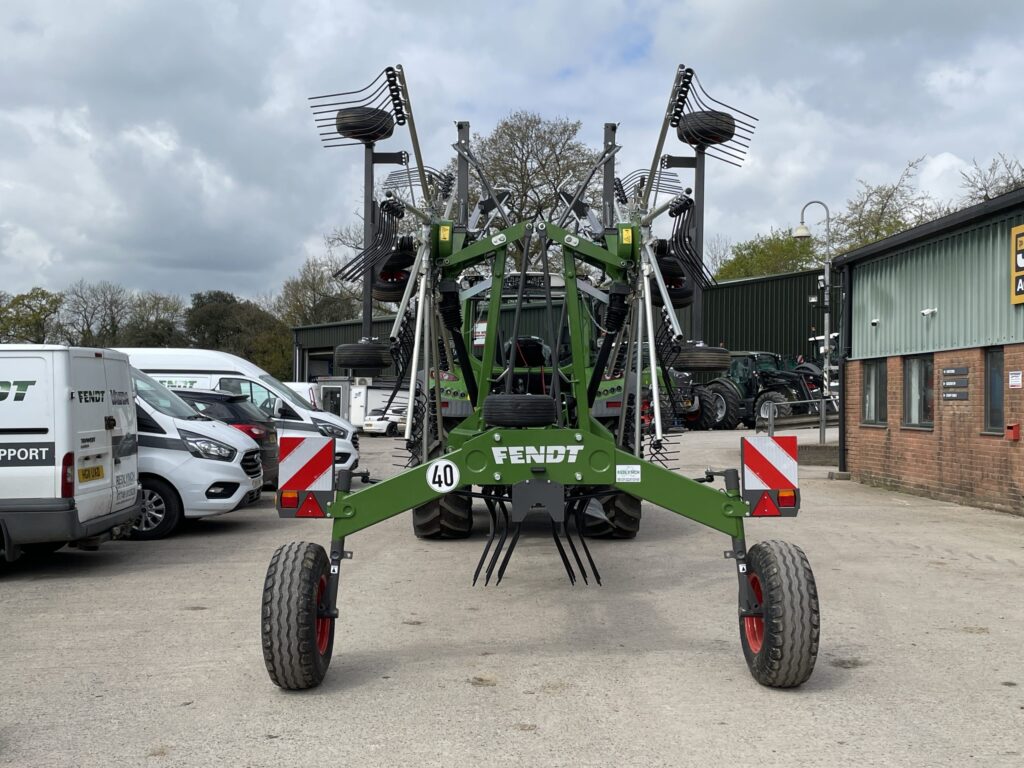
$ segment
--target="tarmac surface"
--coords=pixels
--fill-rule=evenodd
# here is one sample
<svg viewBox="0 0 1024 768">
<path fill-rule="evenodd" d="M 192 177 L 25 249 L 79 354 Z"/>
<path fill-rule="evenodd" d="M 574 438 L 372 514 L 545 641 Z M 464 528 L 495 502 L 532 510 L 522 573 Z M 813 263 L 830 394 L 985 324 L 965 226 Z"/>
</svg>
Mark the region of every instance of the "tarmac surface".
<svg viewBox="0 0 1024 768">
<path fill-rule="evenodd" d="M 569 585 L 546 527 L 538 522 L 521 540 L 500 588 L 469 585 L 485 541 L 486 515 L 478 511 L 476 534 L 466 541 L 418 541 L 405 514 L 348 539 L 355 558 L 343 564 L 339 620 L 331 669 L 320 689 L 293 693 L 276 689 L 265 672 L 260 646 L 259 611 L 264 572 L 274 548 L 292 539 L 328 543 L 329 523 L 278 519 L 269 498 L 255 507 L 193 524 L 165 542 L 110 542 L 95 552 L 67 551 L 0 569 L 0 766 L 479 766 L 861 766 L 1024 765 L 1024 518 L 827 480 L 825 468 L 802 468 L 802 516 L 748 523 L 748 542 L 781 537 L 804 547 L 815 570 L 822 613 L 820 653 L 812 679 L 795 691 L 758 686 L 746 670 L 738 638 L 735 565 L 723 558 L 727 537 L 647 505 L 638 539 L 590 543 L 605 586 Z M 737 463 L 740 432 L 673 435 L 685 474 Z M 399 441 L 363 437 L 363 466 L 385 476 Z"/>
</svg>

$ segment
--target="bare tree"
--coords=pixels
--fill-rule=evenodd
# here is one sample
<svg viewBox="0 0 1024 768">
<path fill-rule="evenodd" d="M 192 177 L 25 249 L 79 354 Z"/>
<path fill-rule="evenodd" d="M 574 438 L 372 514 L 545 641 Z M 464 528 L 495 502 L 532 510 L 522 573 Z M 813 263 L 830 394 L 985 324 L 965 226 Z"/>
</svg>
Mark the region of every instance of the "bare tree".
<svg viewBox="0 0 1024 768">
<path fill-rule="evenodd" d="M 963 194 L 959 201 L 961 206 L 967 206 L 986 201 L 1003 194 L 1024 187 L 1024 167 L 1017 158 L 999 152 L 986 167 L 980 166 L 976 159 L 972 159 L 972 168 L 961 172 L 961 187 Z"/>
<path fill-rule="evenodd" d="M 704 262 L 711 273 L 714 274 L 718 273 L 722 266 L 733 257 L 733 244 L 731 240 L 723 235 L 716 234 L 711 237 L 706 239 L 704 245 Z"/>
</svg>

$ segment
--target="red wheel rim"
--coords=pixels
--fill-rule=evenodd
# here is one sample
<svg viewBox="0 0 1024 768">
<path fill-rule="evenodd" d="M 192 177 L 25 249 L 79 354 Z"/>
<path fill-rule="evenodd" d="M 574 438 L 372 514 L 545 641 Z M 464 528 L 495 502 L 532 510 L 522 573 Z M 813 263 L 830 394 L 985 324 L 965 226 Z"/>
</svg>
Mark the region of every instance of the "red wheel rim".
<svg viewBox="0 0 1024 768">
<path fill-rule="evenodd" d="M 743 619 L 746 642 L 752 653 L 756 654 L 760 652 L 764 639 L 764 621 L 763 616 L 745 616 Z M 758 604 L 758 608 L 763 611 L 763 604 L 761 583 L 756 574 L 750 573 L 748 579 L 752 592 Z"/>
<path fill-rule="evenodd" d="M 325 576 L 321 576 L 318 585 L 316 602 L 317 612 L 318 613 L 315 624 L 317 648 L 320 655 L 322 656 L 326 654 L 329 645 L 332 625 L 332 619 L 319 616 L 322 604 L 322 600 L 327 588 L 327 580 Z"/>
</svg>

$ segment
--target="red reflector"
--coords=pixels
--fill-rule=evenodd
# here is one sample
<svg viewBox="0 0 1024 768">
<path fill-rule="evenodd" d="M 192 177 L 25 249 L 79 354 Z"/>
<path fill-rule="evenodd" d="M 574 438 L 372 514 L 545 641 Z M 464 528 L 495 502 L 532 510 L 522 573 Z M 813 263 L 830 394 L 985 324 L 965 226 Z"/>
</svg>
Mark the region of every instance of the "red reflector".
<svg viewBox="0 0 1024 768">
<path fill-rule="evenodd" d="M 298 493 L 295 491 L 281 491 L 279 495 L 279 506 L 284 509 L 294 509 L 298 507 Z"/>
<path fill-rule="evenodd" d="M 255 440 L 259 441 L 266 437 L 268 431 L 259 425 L 240 423 L 238 424 L 231 424 L 231 426 L 246 434 Z"/>
<path fill-rule="evenodd" d="M 794 508 L 796 505 L 796 492 L 791 489 L 785 489 L 783 490 L 779 490 L 777 494 L 778 502 L 779 507 L 790 508 Z"/>
<path fill-rule="evenodd" d="M 74 495 L 74 454 L 70 452 L 65 454 L 62 460 L 61 471 L 61 498 L 72 498 Z"/>
<path fill-rule="evenodd" d="M 296 513 L 296 517 L 312 517 L 321 518 L 325 516 L 314 495 L 310 492 L 306 497 L 301 506 Z"/>
<path fill-rule="evenodd" d="M 768 492 L 764 492 L 754 509 L 752 513 L 753 516 L 780 516 L 781 513 Z"/>
<path fill-rule="evenodd" d="M 450 404 L 449 401 L 442 401 L 441 404 L 441 408 L 443 409 L 448 408 Z"/>
<path fill-rule="evenodd" d="M 622 401 L 615 400 L 617 401 L 607 401 L 606 406 L 610 408 L 620 408 L 622 404 Z"/>
</svg>

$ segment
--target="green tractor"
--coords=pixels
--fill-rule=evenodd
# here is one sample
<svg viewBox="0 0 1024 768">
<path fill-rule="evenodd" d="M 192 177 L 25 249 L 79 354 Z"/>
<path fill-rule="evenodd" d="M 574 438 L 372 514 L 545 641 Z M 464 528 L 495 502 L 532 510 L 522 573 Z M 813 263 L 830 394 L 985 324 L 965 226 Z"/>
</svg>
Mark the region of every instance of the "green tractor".
<svg viewBox="0 0 1024 768">
<path fill-rule="evenodd" d="M 414 215 L 421 227 L 392 336 L 391 354 L 408 389 L 407 443 L 411 456 L 408 468 L 383 480 L 332 469 L 333 454 L 318 437 L 282 437 L 278 512 L 284 517 L 323 518 L 332 524 L 329 550 L 308 541 L 285 544 L 274 553 L 263 584 L 262 643 L 267 670 L 274 683 L 289 690 L 314 687 L 322 681 L 330 664 L 339 615 L 337 598 L 347 541 L 373 525 L 410 510 L 417 536 L 453 539 L 470 535 L 474 502 L 486 509 L 490 527 L 471 580 L 499 584 L 506 575 L 526 518 L 545 518 L 569 582 L 602 583 L 587 541 L 591 535 L 627 540 L 639 533 L 642 501 L 702 524 L 729 537 L 724 556 L 732 562 L 738 586 L 737 618 L 742 653 L 753 678 L 767 687 L 794 687 L 808 680 L 816 661 L 819 634 L 818 601 L 812 569 L 799 547 L 774 539 L 747 547 L 745 519 L 795 516 L 800 506 L 795 441 L 753 438 L 742 443 L 742 468 L 710 469 L 689 478 L 662 465 L 666 444 L 662 395 L 672 366 L 720 365 L 723 351 L 686 341 L 672 309 L 700 287 L 699 254 L 684 216 L 696 203 L 684 192 L 657 206 L 658 171 L 663 165 L 686 159 L 703 174 L 703 157 L 751 130 L 743 114 L 693 108 L 708 101 L 690 68 L 677 68 L 651 168 L 635 185 L 615 177 L 616 124 L 606 123 L 604 147 L 583 184 L 549 217 L 512 222 L 470 147 L 468 123 L 457 123 L 455 183 L 429 173 L 421 159 L 405 77 L 399 67 L 382 74 L 395 81 L 391 107 L 369 115 L 361 102 L 358 121 L 333 101 L 340 138 L 368 140 L 394 124 L 409 124 L 422 194 L 418 203 L 390 198 L 379 206 L 375 235 L 356 260 L 364 279 L 375 280 L 397 251 L 397 216 Z M 660 256 L 653 249 L 652 223 L 666 213 L 674 220 L 671 250 Z M 661 155 L 669 127 L 697 153 L 694 159 Z M 579 205 L 591 180 L 600 171 L 603 175 L 600 213 Z M 543 307 L 543 322 L 526 334 L 522 322 L 524 308 L 534 302 Z M 368 341 L 359 349 L 338 350 L 347 359 L 369 360 L 380 348 Z M 485 195 L 470 214 L 469 171 L 476 172 Z"/>
</svg>

